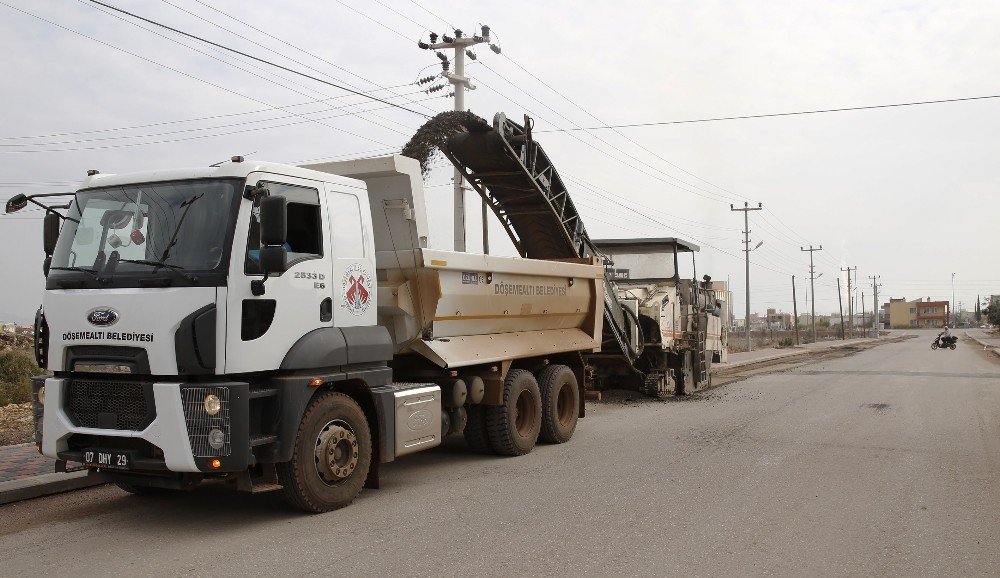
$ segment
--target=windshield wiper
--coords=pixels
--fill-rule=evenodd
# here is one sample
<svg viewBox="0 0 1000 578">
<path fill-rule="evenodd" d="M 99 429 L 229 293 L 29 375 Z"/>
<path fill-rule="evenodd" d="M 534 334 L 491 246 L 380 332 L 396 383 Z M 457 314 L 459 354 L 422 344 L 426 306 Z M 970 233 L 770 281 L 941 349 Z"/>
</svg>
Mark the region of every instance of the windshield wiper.
<svg viewBox="0 0 1000 578">
<path fill-rule="evenodd" d="M 69 267 L 51 266 L 49 270 L 61 270 L 66 271 L 85 272 L 91 274 L 95 278 L 100 278 L 99 272 L 93 269 L 89 269 L 80 267 Z"/>
<path fill-rule="evenodd" d="M 131 263 L 150 266 L 158 268 L 165 268 L 176 272 L 193 283 L 197 281 L 197 277 L 188 273 L 184 267 L 178 265 L 170 264 L 160 261 L 140 259 L 120 259 L 119 262 Z"/>
</svg>

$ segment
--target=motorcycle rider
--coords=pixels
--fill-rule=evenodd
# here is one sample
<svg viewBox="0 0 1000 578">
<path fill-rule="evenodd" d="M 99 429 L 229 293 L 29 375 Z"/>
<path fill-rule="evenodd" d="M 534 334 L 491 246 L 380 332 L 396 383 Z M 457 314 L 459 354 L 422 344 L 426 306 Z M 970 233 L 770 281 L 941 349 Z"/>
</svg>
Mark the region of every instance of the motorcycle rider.
<svg viewBox="0 0 1000 578">
<path fill-rule="evenodd" d="M 942 332 L 938 334 L 938 339 L 939 343 L 943 346 L 947 346 L 952 336 L 949 327 L 945 325 Z"/>
</svg>

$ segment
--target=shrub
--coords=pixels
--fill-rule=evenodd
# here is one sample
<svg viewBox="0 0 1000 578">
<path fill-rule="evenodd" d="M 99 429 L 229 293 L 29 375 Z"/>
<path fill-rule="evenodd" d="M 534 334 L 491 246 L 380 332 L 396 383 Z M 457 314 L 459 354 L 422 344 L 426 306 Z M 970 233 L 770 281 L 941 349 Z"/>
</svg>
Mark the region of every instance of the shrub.
<svg viewBox="0 0 1000 578">
<path fill-rule="evenodd" d="M 793 346 L 793 339 L 789 337 L 785 337 L 787 338 L 783 338 L 778 341 L 778 347 L 789 347 Z"/>
<path fill-rule="evenodd" d="M 18 350 L 0 351 L 0 406 L 12 403 L 23 403 L 31 401 L 31 390 L 30 377 L 44 372 L 36 365 L 31 354 L 27 352 Z"/>
</svg>

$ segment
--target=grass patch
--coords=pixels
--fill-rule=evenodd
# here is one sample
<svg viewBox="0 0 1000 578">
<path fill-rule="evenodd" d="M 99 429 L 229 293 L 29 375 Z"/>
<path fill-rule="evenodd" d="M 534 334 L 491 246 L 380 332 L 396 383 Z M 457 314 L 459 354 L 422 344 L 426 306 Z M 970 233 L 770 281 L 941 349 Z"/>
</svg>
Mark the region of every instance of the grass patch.
<svg viewBox="0 0 1000 578">
<path fill-rule="evenodd" d="M 0 406 L 15 403 L 25 403 L 31 401 L 31 388 L 30 377 L 42 374 L 43 370 L 35 364 L 32 354 L 18 350 L 0 351 Z"/>
</svg>

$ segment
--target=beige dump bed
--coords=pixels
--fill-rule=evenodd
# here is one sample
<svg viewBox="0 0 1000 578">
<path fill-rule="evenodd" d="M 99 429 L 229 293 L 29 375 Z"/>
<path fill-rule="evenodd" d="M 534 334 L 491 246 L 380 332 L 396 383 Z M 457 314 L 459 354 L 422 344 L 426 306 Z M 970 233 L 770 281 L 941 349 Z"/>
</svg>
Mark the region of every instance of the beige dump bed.
<svg viewBox="0 0 1000 578">
<path fill-rule="evenodd" d="M 311 165 L 306 168 L 362 179 L 367 185 L 372 216 L 378 278 L 378 322 L 391 330 L 397 354 L 418 353 L 442 367 L 457 367 L 573 351 L 599 351 L 602 339 L 604 293 L 603 268 L 598 260 L 547 261 L 426 249 L 428 235 L 419 165 L 413 158 L 395 156 Z"/>
</svg>

